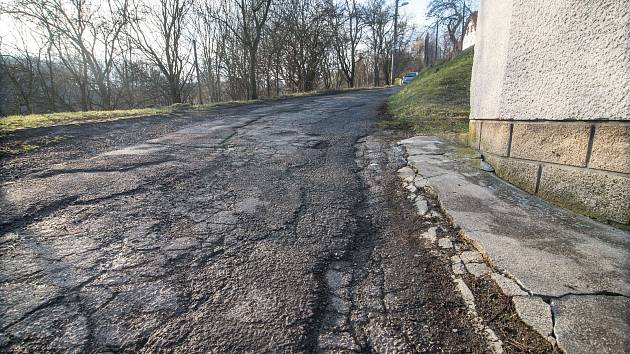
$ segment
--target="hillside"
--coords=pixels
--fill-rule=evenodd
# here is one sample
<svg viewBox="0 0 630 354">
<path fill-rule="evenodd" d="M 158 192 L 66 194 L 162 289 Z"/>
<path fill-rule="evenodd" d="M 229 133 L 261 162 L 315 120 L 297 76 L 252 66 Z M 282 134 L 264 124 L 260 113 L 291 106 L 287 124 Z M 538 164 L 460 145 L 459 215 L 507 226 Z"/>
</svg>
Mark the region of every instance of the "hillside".
<svg viewBox="0 0 630 354">
<path fill-rule="evenodd" d="M 388 119 L 380 122 L 382 128 L 412 129 L 416 134 L 429 135 L 448 133 L 463 133 L 467 131 L 469 111 L 470 83 L 473 59 L 473 48 L 470 48 L 451 60 L 431 68 L 424 69 L 412 83 L 405 87 L 398 93 L 390 97 L 388 101 L 388 110 L 391 115 Z"/>
</svg>

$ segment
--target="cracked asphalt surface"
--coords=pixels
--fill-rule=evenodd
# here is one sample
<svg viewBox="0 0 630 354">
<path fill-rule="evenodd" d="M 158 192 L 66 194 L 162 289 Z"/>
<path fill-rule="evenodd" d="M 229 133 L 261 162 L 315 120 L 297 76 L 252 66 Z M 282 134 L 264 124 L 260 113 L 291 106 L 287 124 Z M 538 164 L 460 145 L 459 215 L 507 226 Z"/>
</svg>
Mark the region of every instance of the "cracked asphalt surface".
<svg viewBox="0 0 630 354">
<path fill-rule="evenodd" d="M 0 352 L 97 352 L 110 351 L 157 352 L 486 352 L 483 339 L 473 331 L 450 277 L 450 262 L 431 256 L 417 234 L 431 226 L 414 216 L 394 173 L 402 162 L 402 151 L 394 145 L 395 138 L 375 131 L 376 118 L 392 88 L 316 97 L 295 98 L 272 103 L 214 109 L 167 118 L 145 118 L 17 132 L 27 137 L 45 134 L 70 136 L 65 142 L 27 155 L 2 160 L 0 184 Z"/>
</svg>

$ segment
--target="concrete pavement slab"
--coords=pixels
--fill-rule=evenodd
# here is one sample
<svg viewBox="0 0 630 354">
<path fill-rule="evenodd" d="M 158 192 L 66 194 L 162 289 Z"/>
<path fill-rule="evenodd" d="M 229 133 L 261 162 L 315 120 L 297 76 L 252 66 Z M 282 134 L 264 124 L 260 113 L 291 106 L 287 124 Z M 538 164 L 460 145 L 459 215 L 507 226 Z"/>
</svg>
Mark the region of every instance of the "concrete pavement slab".
<svg viewBox="0 0 630 354">
<path fill-rule="evenodd" d="M 415 174 L 413 170 L 410 168 L 408 167 L 404 167 L 397 171 L 400 178 L 404 181 L 409 182 L 413 180 Z"/>
<path fill-rule="evenodd" d="M 484 263 L 466 263 L 466 269 L 472 274 L 476 277 L 481 277 L 491 272 L 491 269 Z"/>
<path fill-rule="evenodd" d="M 506 275 L 535 296 L 547 299 L 561 299 L 557 308 L 562 310 L 556 327 L 569 321 L 576 327 L 570 331 L 566 328 L 558 339 L 558 346 L 583 351 L 600 352 L 604 345 L 613 348 L 629 333 L 626 327 L 620 326 L 619 316 L 627 316 L 627 305 L 618 305 L 618 301 L 625 304 L 630 296 L 630 233 L 595 221 L 549 204 L 503 181 L 493 174 L 480 170 L 480 161 L 472 149 L 456 146 L 436 138 L 420 136 L 400 141 L 407 151 L 409 165 L 418 171 L 419 176 L 428 179 L 428 186 L 437 193 L 442 206 L 472 245 L 480 251 L 494 269 Z M 569 306 L 575 293 L 581 299 L 590 294 L 589 311 L 602 317 L 602 321 L 578 320 L 584 315 L 579 306 Z M 522 318 L 534 328 L 537 322 L 550 320 L 527 315 L 521 310 Z M 587 338 L 578 341 L 578 336 L 568 333 L 579 333 Z M 597 294 L 611 294 L 616 306 L 611 306 L 611 297 Z M 597 340 L 589 340 L 590 335 L 600 336 Z M 604 318 L 614 319 L 607 322 Z"/>
<path fill-rule="evenodd" d="M 550 306 L 539 297 L 531 296 L 514 296 L 512 300 L 519 316 L 535 330 L 545 338 L 553 335 L 553 320 Z"/>
<path fill-rule="evenodd" d="M 415 202 L 415 205 L 419 214 L 421 215 L 425 215 L 429 210 L 428 203 L 425 199 L 417 198 Z"/>
<path fill-rule="evenodd" d="M 555 333 L 560 347 L 569 353 L 630 353 L 630 299 L 622 296 L 608 296 L 596 295 L 590 296 L 570 295 L 554 301 L 555 317 Z"/>
<path fill-rule="evenodd" d="M 440 238 L 438 242 L 439 247 L 440 247 L 444 249 L 449 249 L 453 248 L 453 245 L 450 239 L 449 239 L 445 237 L 444 238 Z"/>
<path fill-rule="evenodd" d="M 493 272 L 490 276 L 501 289 L 503 293 L 509 296 L 527 296 L 528 294 L 517 285 L 513 280 L 509 279 L 502 275 Z"/>
</svg>

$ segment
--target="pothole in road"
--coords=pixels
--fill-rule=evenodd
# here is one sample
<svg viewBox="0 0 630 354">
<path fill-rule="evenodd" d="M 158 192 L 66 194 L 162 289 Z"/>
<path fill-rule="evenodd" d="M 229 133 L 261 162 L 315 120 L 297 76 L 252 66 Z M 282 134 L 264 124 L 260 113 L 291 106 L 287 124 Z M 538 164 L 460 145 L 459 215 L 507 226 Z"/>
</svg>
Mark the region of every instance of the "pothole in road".
<svg viewBox="0 0 630 354">
<path fill-rule="evenodd" d="M 313 149 L 317 149 L 321 150 L 322 149 L 326 149 L 330 147 L 331 145 L 332 144 L 328 141 L 319 141 L 309 147 L 309 148 Z"/>
</svg>

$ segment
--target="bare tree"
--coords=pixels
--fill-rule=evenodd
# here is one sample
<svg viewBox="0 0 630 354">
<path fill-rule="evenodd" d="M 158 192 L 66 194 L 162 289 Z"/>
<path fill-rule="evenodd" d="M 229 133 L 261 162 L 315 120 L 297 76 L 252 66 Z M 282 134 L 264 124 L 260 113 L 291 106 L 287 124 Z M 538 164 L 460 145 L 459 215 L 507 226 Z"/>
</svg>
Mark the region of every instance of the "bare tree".
<svg viewBox="0 0 630 354">
<path fill-rule="evenodd" d="M 333 46 L 337 56 L 339 66 L 346 80 L 348 87 L 355 87 L 355 73 L 357 61 L 357 48 L 361 41 L 363 33 L 364 24 L 356 0 L 346 0 L 340 3 L 335 3 L 334 0 L 330 0 L 329 5 L 331 9 L 330 24 L 334 32 Z"/>
<path fill-rule="evenodd" d="M 333 34 L 330 29 L 328 21 L 330 14 L 326 2 L 322 0 L 293 0 L 277 7 L 275 20 L 273 24 L 274 33 L 273 42 L 283 54 L 282 67 L 285 79 L 300 91 L 310 91 L 316 88 L 322 69 L 322 61 L 330 49 Z"/>
<path fill-rule="evenodd" d="M 134 9 L 134 20 L 130 22 L 133 32 L 131 37 L 135 46 L 145 55 L 147 59 L 155 65 L 164 76 L 168 84 L 165 95 L 171 103 L 182 103 L 184 99 L 183 95 L 184 87 L 189 81 L 192 71 L 188 61 L 190 53 L 184 48 L 184 34 L 189 13 L 192 7 L 192 0 L 159 0 L 158 4 L 141 4 Z"/>
<path fill-rule="evenodd" d="M 367 35 L 367 43 L 372 56 L 373 78 L 373 84 L 376 86 L 380 85 L 380 69 L 386 57 L 389 45 L 389 39 L 391 28 L 391 21 L 393 16 L 391 7 L 387 6 L 384 0 L 369 0 L 363 8 L 363 12 L 364 20 L 368 30 Z M 388 74 L 384 76 L 388 79 Z"/>
<path fill-rule="evenodd" d="M 14 88 L 18 99 L 18 107 L 19 113 L 33 113 L 33 104 L 36 81 L 35 74 L 35 63 L 39 60 L 26 50 L 24 45 L 24 49 L 16 48 L 10 52 L 8 51 L 4 54 L 0 54 L 0 66 Z M 20 38 L 24 41 L 23 37 Z M 26 109 L 24 111 L 22 107 Z"/>
<path fill-rule="evenodd" d="M 248 62 L 249 98 L 254 99 L 258 99 L 258 90 L 256 68 L 258 64 L 258 51 L 259 47 L 270 10 L 272 0 L 231 0 L 233 1 L 222 0 L 215 11 L 213 12 L 215 20 L 219 21 L 224 27 L 228 29 L 244 48 L 247 52 Z"/>
<path fill-rule="evenodd" d="M 195 17 L 193 23 L 195 35 L 198 40 L 201 56 L 201 71 L 204 78 L 200 79 L 205 82 L 205 87 L 207 91 L 208 100 L 212 102 L 222 101 L 221 73 L 225 39 L 224 32 L 228 30 L 223 28 L 219 22 L 215 20 L 214 15 L 215 9 L 208 3 L 203 3 L 196 7 L 195 12 Z"/>
<path fill-rule="evenodd" d="M 3 67 L 12 70 L 0 77 L 9 87 L 12 99 L 18 97 L 28 111 L 82 110 L 138 107 L 185 102 L 192 99 L 192 90 L 197 89 L 195 102 L 215 102 L 230 99 L 257 99 L 260 94 L 268 96 L 279 95 L 285 92 L 302 92 L 325 88 L 351 87 L 388 82 L 389 60 L 392 50 L 392 11 L 386 0 L 207 0 L 203 2 L 187 0 L 7 0 L 0 7 L 0 12 L 8 12 L 20 23 L 27 23 L 37 36 L 34 50 L 12 50 L 1 58 Z M 414 66 L 415 56 L 398 48 L 400 67 Z M 408 45 L 410 31 L 401 23 L 400 47 Z M 194 51 L 199 55 L 193 60 Z"/>
<path fill-rule="evenodd" d="M 470 15 L 472 15 L 472 9 L 467 4 L 466 0 L 430 0 L 427 17 L 435 18 L 438 24 L 446 25 L 447 34 L 451 47 L 452 54 L 460 53 L 463 47 L 463 42 L 465 34 L 464 25 Z"/>
<path fill-rule="evenodd" d="M 47 34 L 48 40 L 57 51 L 57 55 L 73 74 L 82 91 L 82 109 L 87 110 L 89 106 L 89 81 L 93 82 L 97 89 L 100 98 L 99 103 L 103 108 L 107 109 L 111 108 L 111 84 L 110 77 L 116 54 L 116 44 L 127 20 L 127 9 L 128 5 L 126 0 L 109 0 L 105 2 L 95 2 L 88 0 L 16 0 L 6 11 L 21 20 L 26 20 Z"/>
</svg>

